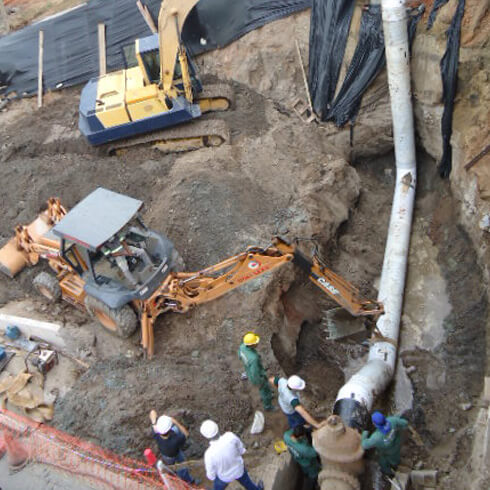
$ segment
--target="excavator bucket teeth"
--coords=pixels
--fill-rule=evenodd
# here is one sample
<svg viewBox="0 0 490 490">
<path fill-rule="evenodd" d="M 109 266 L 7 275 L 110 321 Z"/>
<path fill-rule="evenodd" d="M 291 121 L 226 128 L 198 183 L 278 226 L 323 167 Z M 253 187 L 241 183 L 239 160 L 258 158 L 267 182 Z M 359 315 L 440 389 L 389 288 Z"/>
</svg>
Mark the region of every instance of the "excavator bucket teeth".
<svg viewBox="0 0 490 490">
<path fill-rule="evenodd" d="M 22 270 L 28 263 L 28 261 L 26 253 L 18 249 L 16 237 L 8 241 L 6 245 L 0 249 L 0 272 L 1 272 L 12 278 Z"/>
<path fill-rule="evenodd" d="M 351 338 L 355 337 L 356 340 L 363 340 L 367 338 L 368 332 L 365 325 L 366 317 L 354 317 L 343 308 L 335 308 L 324 311 L 323 325 L 326 329 L 329 340 L 333 340 L 350 337 Z"/>
</svg>

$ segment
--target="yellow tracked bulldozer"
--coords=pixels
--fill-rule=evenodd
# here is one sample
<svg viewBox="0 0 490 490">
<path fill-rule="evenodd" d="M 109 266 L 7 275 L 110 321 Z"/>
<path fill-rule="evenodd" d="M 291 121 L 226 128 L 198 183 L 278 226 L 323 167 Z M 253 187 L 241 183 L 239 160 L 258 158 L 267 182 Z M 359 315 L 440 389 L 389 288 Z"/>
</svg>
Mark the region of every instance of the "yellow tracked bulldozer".
<svg viewBox="0 0 490 490">
<path fill-rule="evenodd" d="M 228 85 L 209 85 L 203 88 L 194 65 L 189 58 L 181 38 L 182 28 L 189 13 L 199 0 L 162 0 L 158 21 L 158 33 L 135 40 L 134 53 L 137 63 L 135 67 L 132 60 L 127 59 L 126 64 L 131 67 L 90 80 L 82 90 L 79 108 L 79 129 L 91 145 L 104 145 L 109 154 L 131 147 L 150 144 L 165 152 L 185 151 L 207 146 L 216 146 L 229 141 L 229 129 L 223 120 L 197 120 L 203 113 L 227 110 L 232 103 L 233 93 Z"/>
<path fill-rule="evenodd" d="M 149 358 L 153 356 L 154 346 L 153 326 L 157 317 L 164 312 L 184 313 L 194 306 L 213 300 L 259 276 L 291 262 L 305 271 L 313 282 L 325 293 L 353 316 L 377 317 L 384 312 L 382 304 L 362 297 L 354 286 L 324 266 L 316 256 L 308 258 L 293 245 L 276 236 L 268 247 L 249 246 L 246 250 L 219 263 L 195 272 L 183 272 L 182 259 L 168 238 L 146 227 L 140 215 L 142 201 L 99 187 L 67 212 L 58 199 L 50 198 L 46 209 L 28 226 L 17 225 L 14 236 L 0 251 L 0 270 L 12 278 L 27 265 L 36 265 L 41 258 L 47 260 L 54 274 L 42 272 L 34 280 L 34 287 L 51 303 L 62 299 L 89 312 L 107 330 L 121 337 L 128 337 L 134 333 L 139 324 L 141 328 L 141 343 Z"/>
</svg>

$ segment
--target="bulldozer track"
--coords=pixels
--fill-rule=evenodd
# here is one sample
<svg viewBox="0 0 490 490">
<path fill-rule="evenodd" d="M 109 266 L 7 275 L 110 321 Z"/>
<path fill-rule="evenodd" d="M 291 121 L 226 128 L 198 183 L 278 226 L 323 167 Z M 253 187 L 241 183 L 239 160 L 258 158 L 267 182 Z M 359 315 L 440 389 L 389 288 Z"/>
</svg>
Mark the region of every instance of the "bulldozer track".
<svg viewBox="0 0 490 490">
<path fill-rule="evenodd" d="M 116 154 L 121 151 L 143 145 L 150 145 L 165 153 L 169 153 L 190 151 L 205 147 L 219 146 L 230 142 L 230 131 L 228 126 L 224 120 L 196 120 L 174 127 L 127 139 L 121 140 L 111 144 L 107 148 L 107 153 L 110 155 Z"/>
</svg>

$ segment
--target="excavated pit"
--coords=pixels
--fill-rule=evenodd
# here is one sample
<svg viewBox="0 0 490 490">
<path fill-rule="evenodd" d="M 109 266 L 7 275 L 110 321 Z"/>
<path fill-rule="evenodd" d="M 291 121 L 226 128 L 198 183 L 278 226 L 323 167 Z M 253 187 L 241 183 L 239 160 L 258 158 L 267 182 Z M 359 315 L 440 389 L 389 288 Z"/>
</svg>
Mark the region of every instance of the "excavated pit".
<svg viewBox="0 0 490 490">
<path fill-rule="evenodd" d="M 10 104 L 0 117 L 0 191 L 0 245 L 10 238 L 17 223 L 30 223 L 48 197 L 56 194 L 69 208 L 100 184 L 143 200 L 147 224 L 172 238 L 190 270 L 202 268 L 240 251 L 250 244 L 266 245 L 273 234 L 317 239 L 321 254 L 331 268 L 357 285 L 366 296 L 376 298 L 392 199 L 394 174 L 391 131 L 391 117 L 385 75 L 378 77 L 360 110 L 351 141 L 349 130 L 303 124 L 291 108 L 291 100 L 305 93 L 293 38 L 307 53 L 309 12 L 305 12 L 258 29 L 226 48 L 197 60 L 212 81 L 228 79 L 236 92 L 236 108 L 221 115 L 232 128 L 231 145 L 179 155 L 163 155 L 149 148 L 130 151 L 119 157 L 108 157 L 85 143 L 76 130 L 79 87 L 46 95 L 44 109 L 37 111 L 33 100 L 26 99 Z M 119 453 L 142 458 L 142 450 L 151 444 L 148 415 L 151 408 L 177 416 L 192 429 L 187 457 L 200 458 L 206 445 L 197 432 L 202 419 L 213 416 L 223 429 L 240 433 L 248 448 L 247 463 L 253 477 L 276 478 L 274 490 L 298 488 L 292 464 L 276 456 L 271 447 L 287 427 L 280 412 L 266 417 L 266 431 L 258 437 L 247 432 L 260 402 L 257 392 L 239 378 L 242 368 L 236 353 L 243 332 L 254 328 L 262 334 L 260 353 L 270 374 L 299 374 L 307 380 L 304 403 L 318 418 L 329 415 L 339 387 L 364 361 L 368 346 L 352 341 L 333 342 L 327 339 L 322 311 L 335 306 L 301 273 L 290 265 L 183 316 L 165 315 L 157 321 L 155 360 L 144 360 L 136 336 L 124 342 L 105 333 L 85 314 L 64 303 L 48 309 L 33 293 L 31 281 L 46 265 L 24 270 L 15 280 L 0 277 L 0 306 L 27 300 L 26 315 L 61 323 L 72 333 L 74 353 L 93 365 L 70 382 L 71 390 L 57 400 L 53 425 Z M 435 161 L 421 150 L 418 155 L 419 175 L 401 338 L 400 357 L 394 385 L 375 407 L 388 411 L 404 411 L 421 436 L 424 448 L 408 439 L 402 453 L 404 465 L 439 469 L 441 488 L 465 489 L 475 420 L 486 367 L 486 335 L 489 330 L 486 279 L 480 267 L 488 253 L 471 224 L 473 189 L 461 165 L 455 167 L 452 185 L 438 178 Z M 431 35 L 419 30 L 414 47 L 415 112 L 420 146 L 439 159 L 440 77 L 438 62 L 443 53 L 444 27 L 451 17 L 443 8 Z M 464 159 L 462 133 L 471 125 L 471 155 L 476 154 L 484 134 L 485 101 L 483 64 L 469 62 L 482 45 L 476 25 L 471 25 L 476 37 L 467 39 L 461 61 L 466 64 L 455 115 L 455 162 Z M 363 480 L 363 490 L 371 489 L 374 464 L 369 464 L 370 473 Z M 347 56 L 353 52 L 355 32 L 348 41 Z M 309 254 L 313 244 L 305 240 L 300 247 Z M 467 0 L 470 14 L 477 3 Z M 194 472 L 203 478 L 202 464 Z"/>
</svg>

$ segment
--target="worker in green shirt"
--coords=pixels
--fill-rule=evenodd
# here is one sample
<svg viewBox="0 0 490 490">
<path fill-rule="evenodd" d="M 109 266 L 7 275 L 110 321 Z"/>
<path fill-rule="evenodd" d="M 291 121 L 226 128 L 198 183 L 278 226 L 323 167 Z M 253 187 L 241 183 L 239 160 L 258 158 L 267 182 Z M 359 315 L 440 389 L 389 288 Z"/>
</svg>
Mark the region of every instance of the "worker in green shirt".
<svg viewBox="0 0 490 490">
<path fill-rule="evenodd" d="M 370 437 L 368 431 L 363 431 L 361 442 L 362 448 L 366 450 L 374 448 L 377 450 L 378 460 L 382 472 L 389 476 L 393 476 L 393 470 L 400 464 L 401 440 L 401 432 L 408 427 L 408 422 L 404 418 L 396 416 L 391 416 L 385 417 L 381 412 L 375 411 L 371 418 L 376 430 Z"/>
<path fill-rule="evenodd" d="M 306 480 L 306 484 L 304 488 L 308 490 L 315 488 L 318 477 L 321 467 L 316 451 L 308 441 L 307 432 L 303 424 L 285 432 L 283 438 L 293 458 L 300 466 Z"/>
<path fill-rule="evenodd" d="M 253 385 L 258 387 L 261 399 L 265 410 L 270 411 L 274 409 L 272 402 L 273 397 L 271 389 L 268 383 L 268 380 L 265 369 L 262 365 L 260 357 L 256 350 L 260 337 L 256 334 L 252 332 L 249 332 L 243 336 L 243 341 L 239 348 L 238 353 L 239 358 L 243 362 L 246 372 L 248 378 Z"/>
</svg>

